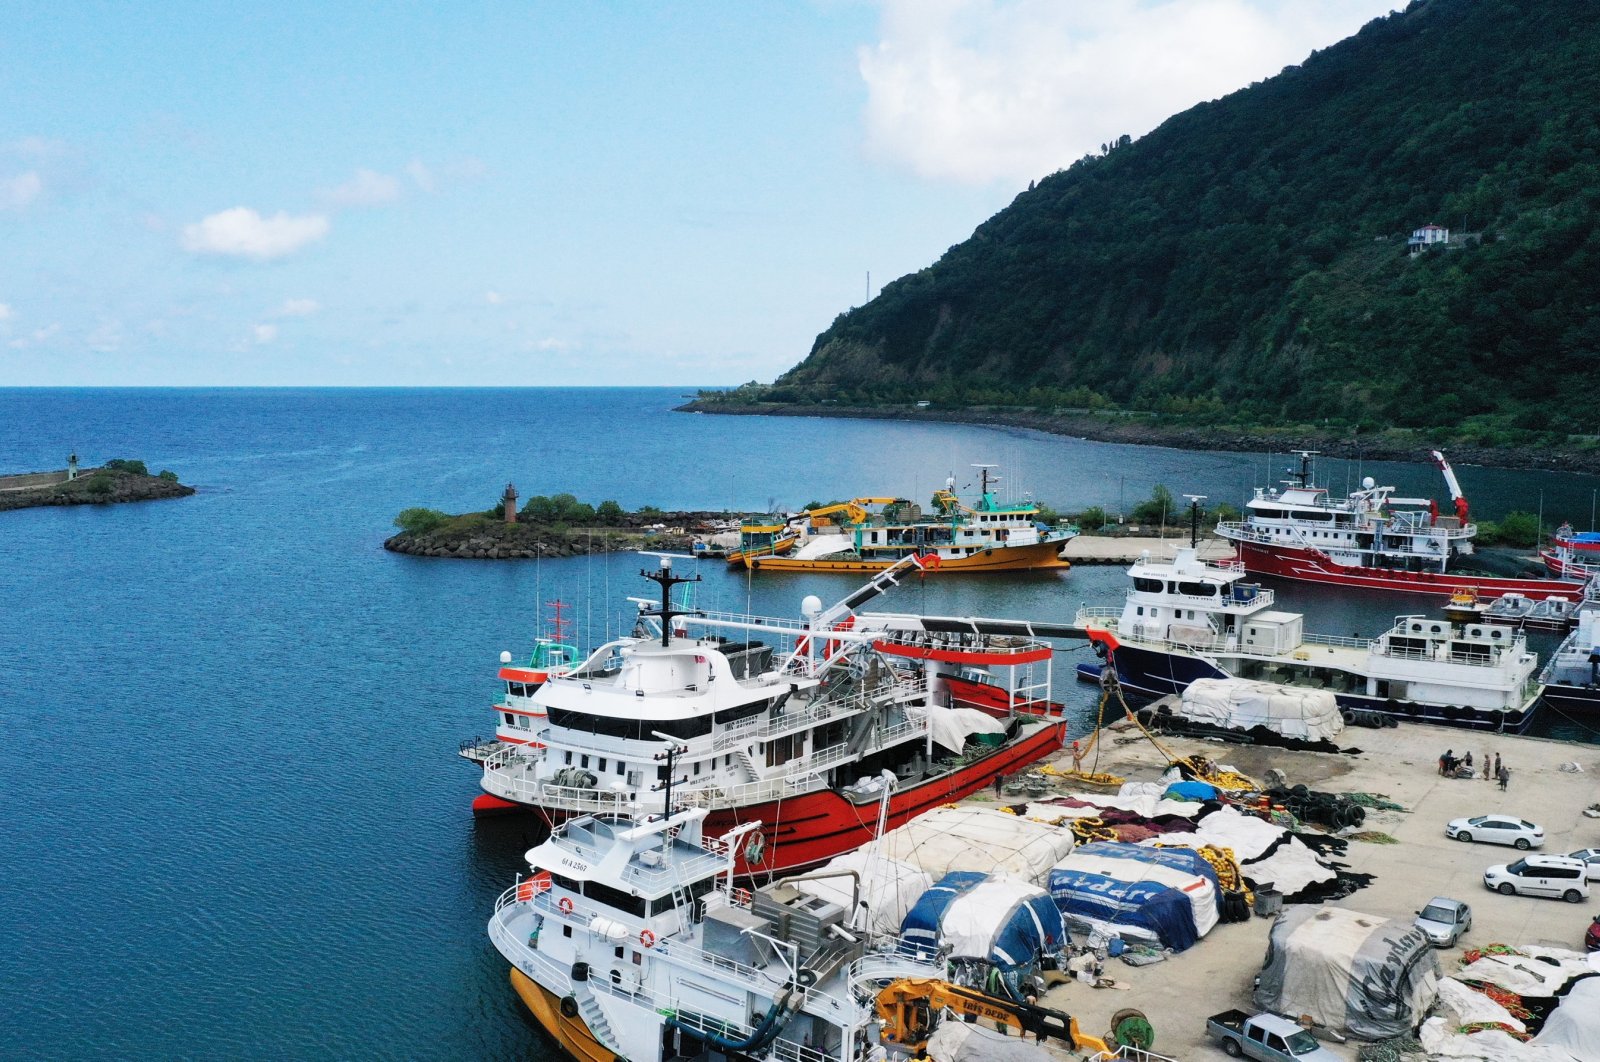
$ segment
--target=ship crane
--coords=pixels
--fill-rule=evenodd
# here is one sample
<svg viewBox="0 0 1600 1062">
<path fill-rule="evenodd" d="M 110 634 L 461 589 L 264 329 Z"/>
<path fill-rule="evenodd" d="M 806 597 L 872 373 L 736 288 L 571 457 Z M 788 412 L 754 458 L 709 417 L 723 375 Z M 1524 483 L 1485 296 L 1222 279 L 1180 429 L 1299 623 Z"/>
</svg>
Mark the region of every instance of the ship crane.
<svg viewBox="0 0 1600 1062">
<path fill-rule="evenodd" d="M 1452 501 L 1458 518 L 1464 527 L 1467 523 L 1469 510 L 1468 503 L 1461 489 L 1453 470 L 1441 451 L 1433 449 L 1431 456 L 1436 466 L 1441 472 L 1451 493 Z"/>
</svg>

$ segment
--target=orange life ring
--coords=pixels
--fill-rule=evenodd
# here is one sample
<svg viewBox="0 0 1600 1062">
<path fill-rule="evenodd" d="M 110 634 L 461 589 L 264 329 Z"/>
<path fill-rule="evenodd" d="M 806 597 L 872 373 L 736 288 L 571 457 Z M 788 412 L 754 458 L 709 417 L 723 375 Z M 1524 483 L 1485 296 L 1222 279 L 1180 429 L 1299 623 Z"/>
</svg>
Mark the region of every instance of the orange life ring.
<svg viewBox="0 0 1600 1062">
<path fill-rule="evenodd" d="M 518 883 L 516 897 L 519 902 L 531 901 L 535 895 L 548 891 L 552 887 L 553 881 L 548 871 L 541 871 Z"/>
<path fill-rule="evenodd" d="M 571 914 L 574 907 L 572 900 L 567 897 L 562 897 L 558 903 L 558 907 L 562 914 Z"/>
<path fill-rule="evenodd" d="M 643 929 L 640 934 L 639 939 L 641 946 L 647 949 L 653 948 L 657 939 L 654 933 L 648 929 Z"/>
</svg>

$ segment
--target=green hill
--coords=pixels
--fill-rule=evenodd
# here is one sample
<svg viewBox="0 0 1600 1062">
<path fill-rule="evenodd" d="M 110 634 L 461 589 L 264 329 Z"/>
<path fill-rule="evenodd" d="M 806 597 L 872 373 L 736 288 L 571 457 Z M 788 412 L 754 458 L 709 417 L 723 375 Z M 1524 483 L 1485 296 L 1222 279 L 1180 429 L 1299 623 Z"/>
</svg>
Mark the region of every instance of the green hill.
<svg viewBox="0 0 1600 1062">
<path fill-rule="evenodd" d="M 1263 82 L 1181 113 L 1137 141 L 1126 139 L 1043 179 L 929 267 L 891 283 L 872 302 L 837 317 L 804 361 L 767 388 L 743 389 L 771 402 L 873 405 L 928 399 L 941 406 L 1114 407 L 1160 411 L 1196 423 L 1289 422 L 1434 428 L 1486 442 L 1514 431 L 1593 432 L 1600 363 L 1600 5 L 1592 0 L 1421 0 Z M 1448 248 L 1409 255 L 1407 237 L 1428 222 L 1453 230 Z"/>
</svg>

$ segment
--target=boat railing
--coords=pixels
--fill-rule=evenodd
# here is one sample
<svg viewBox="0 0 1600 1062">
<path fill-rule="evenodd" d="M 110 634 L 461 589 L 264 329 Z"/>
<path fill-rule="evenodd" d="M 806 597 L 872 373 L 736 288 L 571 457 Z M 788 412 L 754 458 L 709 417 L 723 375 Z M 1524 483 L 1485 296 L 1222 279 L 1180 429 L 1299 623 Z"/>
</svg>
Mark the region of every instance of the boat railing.
<svg viewBox="0 0 1600 1062">
<path fill-rule="evenodd" d="M 1216 533 L 1223 538 L 1260 543 L 1268 543 L 1276 541 L 1275 536 L 1249 526 L 1244 521 L 1220 521 L 1215 526 Z"/>
<path fill-rule="evenodd" d="M 1035 655 L 1052 647 L 1048 642 L 1005 635 L 1000 636 L 963 634 L 948 634 L 901 630 L 887 631 L 874 640 L 891 645 L 954 652 L 971 652 L 982 653 L 988 656 Z"/>
<path fill-rule="evenodd" d="M 1302 644 L 1329 647 L 1365 649 L 1370 647 L 1373 640 L 1364 638 L 1319 634 L 1303 634 Z"/>
<path fill-rule="evenodd" d="M 942 978 L 945 972 L 944 964 L 923 953 L 897 950 L 866 954 L 852 962 L 846 971 L 846 982 L 852 990 L 865 992 L 895 980 L 911 978 Z"/>
<path fill-rule="evenodd" d="M 1080 608 L 1077 613 L 1075 622 L 1077 626 L 1084 626 L 1090 624 L 1097 626 L 1104 626 L 1114 629 L 1123 611 L 1120 607 L 1097 606 Z"/>
<path fill-rule="evenodd" d="M 720 752 L 734 746 L 810 729 L 820 724 L 861 712 L 873 706 L 881 697 L 881 689 L 859 688 L 846 697 L 828 699 L 809 705 L 803 709 L 787 711 L 774 718 L 758 715 L 727 727 L 707 741 L 704 747 L 710 752 Z M 926 692 L 926 680 L 919 676 L 894 679 L 895 695 L 904 699 L 917 699 Z M 699 743 L 691 740 L 688 744 L 691 754 L 701 748 Z"/>
</svg>

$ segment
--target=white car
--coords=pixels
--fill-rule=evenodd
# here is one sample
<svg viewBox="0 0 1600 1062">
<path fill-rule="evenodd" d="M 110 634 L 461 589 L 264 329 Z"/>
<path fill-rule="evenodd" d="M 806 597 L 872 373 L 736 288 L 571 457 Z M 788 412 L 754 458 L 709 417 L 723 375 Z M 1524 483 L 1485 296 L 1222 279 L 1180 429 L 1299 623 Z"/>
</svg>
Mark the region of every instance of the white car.
<svg viewBox="0 0 1600 1062">
<path fill-rule="evenodd" d="M 1497 865 L 1487 868 L 1484 874 L 1484 887 L 1505 895 L 1524 895 L 1560 898 L 1572 903 L 1580 902 L 1590 894 L 1583 862 L 1562 856 L 1530 855 L 1507 865 Z"/>
<path fill-rule="evenodd" d="M 1487 815 L 1453 820 L 1446 825 L 1445 832 L 1447 837 L 1467 842 L 1473 841 L 1513 845 L 1520 850 L 1541 847 L 1545 840 L 1543 828 L 1535 824 L 1509 816 L 1501 815 Z"/>
<path fill-rule="evenodd" d="M 1586 878 L 1590 881 L 1600 881 L 1600 848 L 1589 848 L 1575 851 L 1568 854 L 1569 858 L 1580 860 L 1587 865 Z"/>
</svg>

